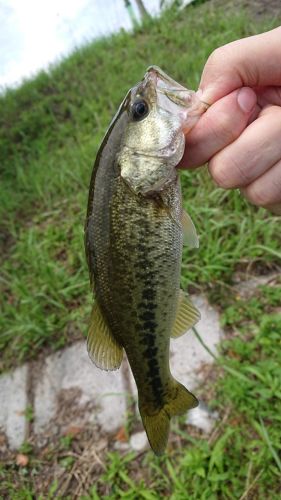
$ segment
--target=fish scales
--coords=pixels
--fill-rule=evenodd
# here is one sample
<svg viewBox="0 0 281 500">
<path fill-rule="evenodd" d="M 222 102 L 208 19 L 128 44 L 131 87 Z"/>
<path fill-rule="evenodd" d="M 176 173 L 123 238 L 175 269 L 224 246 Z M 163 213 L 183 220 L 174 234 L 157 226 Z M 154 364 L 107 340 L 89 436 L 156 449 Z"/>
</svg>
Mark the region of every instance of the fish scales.
<svg viewBox="0 0 281 500">
<path fill-rule="evenodd" d="M 132 140 L 142 142 L 142 134 L 147 134 L 144 143 L 148 144 L 147 129 L 153 135 L 153 123 L 147 123 L 145 128 L 134 129 L 130 137 L 132 102 L 144 95 L 156 107 L 154 82 L 144 80 L 134 91 L 129 92 L 111 125 L 97 156 L 90 187 L 85 236 L 87 259 L 95 296 L 88 341 L 88 350 L 94 362 L 103 369 L 116 369 L 121 364 L 124 347 L 138 388 L 140 413 L 152 448 L 158 455 L 164 451 L 168 437 L 170 416 L 182 413 L 197 404 L 196 398 L 171 376 L 169 362 L 170 337 L 184 303 L 180 294 L 180 273 L 183 239 L 183 228 L 180 186 L 173 162 L 178 162 L 183 152 L 183 133 L 177 121 L 172 131 L 172 145 L 163 149 L 161 142 L 165 136 L 165 130 L 156 136 L 154 143 L 160 150 L 159 156 L 132 148 Z M 199 317 L 190 302 L 180 319 L 181 328 L 191 326 Z M 169 108 L 169 128 L 172 122 L 171 113 Z M 146 167 L 152 171 L 147 176 Z M 167 162 L 166 157 L 174 159 Z M 191 223 L 191 232 L 195 228 Z M 167 138 L 171 135 L 167 130 Z"/>
<path fill-rule="evenodd" d="M 166 209 L 159 210 L 156 202 L 152 199 L 139 202 L 122 180 L 119 180 L 117 188 L 113 195 L 112 228 L 111 264 L 112 268 L 112 302 L 110 306 L 117 311 L 114 316 L 118 318 L 119 331 L 116 336 L 125 349 L 140 393 L 143 400 L 148 402 L 157 409 L 162 401 L 170 375 L 169 368 L 169 339 L 176 312 L 180 275 L 180 259 L 182 248 L 182 234 L 180 223 L 176 223 L 167 213 Z M 169 189 L 176 190 L 174 186 Z"/>
</svg>

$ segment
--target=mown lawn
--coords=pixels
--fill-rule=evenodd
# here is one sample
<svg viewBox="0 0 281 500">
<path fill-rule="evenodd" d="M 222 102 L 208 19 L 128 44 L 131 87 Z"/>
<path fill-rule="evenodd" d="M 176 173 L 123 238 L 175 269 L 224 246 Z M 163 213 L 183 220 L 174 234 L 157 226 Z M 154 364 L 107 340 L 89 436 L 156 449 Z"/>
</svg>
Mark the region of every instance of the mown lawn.
<svg viewBox="0 0 281 500">
<path fill-rule="evenodd" d="M 112 116 L 128 88 L 141 78 L 147 66 L 157 64 L 179 81 L 191 88 L 197 87 L 204 62 L 214 48 L 234 39 L 273 28 L 279 22 L 266 17 L 257 24 L 245 11 L 232 7 L 217 8 L 210 2 L 183 10 L 178 14 L 168 13 L 131 35 L 123 33 L 84 47 L 47 73 L 43 72 L 16 90 L 7 91 L 0 99 L 0 218 L 1 304 L 0 327 L 1 371 L 46 352 L 53 351 L 85 335 L 91 300 L 83 246 L 83 229 L 91 169 L 99 144 Z M 231 289 L 234 273 L 247 274 L 248 270 L 263 273 L 281 268 L 281 245 L 280 218 L 251 206 L 235 191 L 223 191 L 214 186 L 206 170 L 182 173 L 184 203 L 196 224 L 200 238 L 200 250 L 183 254 L 182 286 L 190 291 L 203 290 L 222 312 L 229 339 L 222 346 L 221 358 L 214 366 L 214 381 L 202 388 L 202 396 L 219 412 L 222 423 L 213 438 L 194 433 L 181 421 L 174 425 L 174 442 L 165 457 L 157 459 L 150 453 L 137 457 L 111 451 L 109 457 L 103 457 L 105 468 L 85 490 L 83 498 L 161 498 L 166 495 L 173 499 L 264 498 L 277 499 L 281 465 L 278 456 L 280 449 L 280 306 L 281 286 L 278 282 L 259 290 L 250 301 L 239 300 Z M 61 443 L 42 459 L 41 452 L 25 444 L 23 451 L 29 455 L 29 466 L 19 470 L 11 460 L 0 469 L 6 498 L 52 498 L 60 486 L 50 479 L 49 491 L 38 489 L 36 479 L 52 467 L 62 449 L 72 450 L 76 438 Z M 63 464 L 67 475 L 72 464 L 71 460 Z M 72 498 L 71 488 L 62 498 Z"/>
</svg>

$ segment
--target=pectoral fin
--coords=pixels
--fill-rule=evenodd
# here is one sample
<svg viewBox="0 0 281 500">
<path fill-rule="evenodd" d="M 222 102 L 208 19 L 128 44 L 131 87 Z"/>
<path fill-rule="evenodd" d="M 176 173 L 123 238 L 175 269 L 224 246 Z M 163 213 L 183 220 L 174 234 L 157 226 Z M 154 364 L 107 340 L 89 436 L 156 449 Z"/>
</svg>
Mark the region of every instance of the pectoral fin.
<svg viewBox="0 0 281 500">
<path fill-rule="evenodd" d="M 199 241 L 195 226 L 191 218 L 184 209 L 182 215 L 182 221 L 184 240 L 184 244 L 189 246 L 192 248 L 199 248 Z"/>
<path fill-rule="evenodd" d="M 176 338 L 182 335 L 199 321 L 200 317 L 200 313 L 197 308 L 193 305 L 191 301 L 184 292 L 180 290 L 177 312 L 176 317 L 171 336 L 172 338 Z"/>
<path fill-rule="evenodd" d="M 93 306 L 91 315 L 87 341 L 87 347 L 89 356 L 96 366 L 104 370 L 115 370 L 119 368 L 121 364 L 123 356 L 123 349 L 115 339 L 112 334 L 97 303 L 96 302 Z"/>
</svg>

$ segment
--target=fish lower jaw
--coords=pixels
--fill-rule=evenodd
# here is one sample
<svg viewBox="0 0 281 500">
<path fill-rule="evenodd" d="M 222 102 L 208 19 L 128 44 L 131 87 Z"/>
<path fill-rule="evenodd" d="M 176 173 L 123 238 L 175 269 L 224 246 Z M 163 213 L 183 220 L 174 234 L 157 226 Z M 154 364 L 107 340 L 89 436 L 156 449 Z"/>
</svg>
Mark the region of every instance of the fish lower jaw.
<svg viewBox="0 0 281 500">
<path fill-rule="evenodd" d="M 174 172 L 172 176 L 165 179 L 166 180 L 160 179 L 162 180 L 157 181 L 153 184 L 142 183 L 138 184 L 137 183 L 133 183 L 131 179 L 129 181 L 126 177 L 120 176 L 122 180 L 127 186 L 134 195 L 144 198 L 155 198 L 159 194 L 164 191 L 172 184 L 176 181 L 177 177 L 177 172 L 175 167 Z"/>
</svg>

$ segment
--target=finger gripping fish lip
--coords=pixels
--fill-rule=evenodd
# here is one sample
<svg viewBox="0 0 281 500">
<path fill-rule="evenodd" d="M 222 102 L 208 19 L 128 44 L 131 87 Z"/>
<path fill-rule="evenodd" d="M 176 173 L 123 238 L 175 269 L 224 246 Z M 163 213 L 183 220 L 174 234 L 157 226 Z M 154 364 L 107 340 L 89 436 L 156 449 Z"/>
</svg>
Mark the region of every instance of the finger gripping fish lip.
<svg viewBox="0 0 281 500">
<path fill-rule="evenodd" d="M 211 105 L 211 104 L 207 102 L 200 99 L 200 101 L 206 108 L 207 110 Z"/>
</svg>

